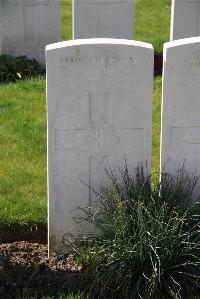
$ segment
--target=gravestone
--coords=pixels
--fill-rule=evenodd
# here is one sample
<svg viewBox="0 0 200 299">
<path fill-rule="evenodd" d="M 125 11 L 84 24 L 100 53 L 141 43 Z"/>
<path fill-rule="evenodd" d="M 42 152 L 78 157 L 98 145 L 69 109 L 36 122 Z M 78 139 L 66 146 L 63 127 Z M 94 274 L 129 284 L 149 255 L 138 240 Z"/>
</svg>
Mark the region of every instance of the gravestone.
<svg viewBox="0 0 200 299">
<path fill-rule="evenodd" d="M 73 0 L 73 39 L 92 38 L 114 38 L 133 39 L 134 15 L 134 0 Z"/>
<path fill-rule="evenodd" d="M 49 203 L 49 249 L 59 250 L 62 246 L 63 235 L 67 233 L 78 234 L 76 227 L 72 219 L 73 213 L 69 212 L 75 207 L 91 204 L 95 199 L 95 195 L 85 184 L 90 186 L 96 190 L 105 182 L 105 168 L 111 167 L 114 171 L 116 167 L 124 165 L 124 157 L 126 157 L 129 168 L 136 167 L 139 162 L 148 163 L 147 172 L 150 168 L 151 150 L 152 101 L 153 53 L 152 45 L 140 42 L 112 39 L 89 39 L 64 42 L 47 46 L 46 54 L 47 64 L 47 96 L 48 118 L 48 163 Z"/>
<path fill-rule="evenodd" d="M 163 168 L 173 174 L 184 164 L 186 170 L 194 173 L 200 166 L 200 50 L 200 37 L 195 37 L 166 43 L 164 47 L 164 67 L 162 111 L 162 126 L 161 149 L 161 170 Z"/>
<path fill-rule="evenodd" d="M 200 0 L 172 0 L 172 5 L 171 24 L 171 28 L 170 41 L 174 40 L 192 37 L 199 36 L 200 34 Z"/>
<path fill-rule="evenodd" d="M 0 0 L 0 41 L 1 45 L 0 50 L 0 54 L 8 54 L 14 56 L 22 56 L 24 55 L 30 58 L 34 58 L 43 65 L 45 65 L 45 47 L 47 44 L 60 41 L 60 0 Z"/>
</svg>

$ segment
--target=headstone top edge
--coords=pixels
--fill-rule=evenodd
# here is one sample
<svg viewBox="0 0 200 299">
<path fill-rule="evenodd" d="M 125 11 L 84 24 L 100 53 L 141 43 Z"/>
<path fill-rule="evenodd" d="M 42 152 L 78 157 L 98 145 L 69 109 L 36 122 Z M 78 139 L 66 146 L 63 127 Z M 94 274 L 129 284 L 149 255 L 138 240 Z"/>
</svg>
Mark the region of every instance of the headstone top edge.
<svg viewBox="0 0 200 299">
<path fill-rule="evenodd" d="M 192 37 L 188 38 L 180 39 L 168 42 L 167 41 L 164 45 L 164 51 L 166 51 L 168 49 L 181 46 L 185 45 L 189 45 L 193 44 L 200 43 L 200 37 Z"/>
<path fill-rule="evenodd" d="M 46 51 L 49 51 L 63 48 L 76 46 L 87 45 L 117 45 L 132 46 L 149 49 L 153 50 L 153 46 L 151 44 L 143 42 L 132 40 L 122 39 L 102 38 L 93 38 L 89 39 L 79 39 L 67 41 L 51 44 L 46 46 Z"/>
<path fill-rule="evenodd" d="M 200 1 L 200 0 L 172 0 L 172 2 L 177 3 L 187 3 L 185 4 L 190 3 L 199 3 Z"/>
</svg>

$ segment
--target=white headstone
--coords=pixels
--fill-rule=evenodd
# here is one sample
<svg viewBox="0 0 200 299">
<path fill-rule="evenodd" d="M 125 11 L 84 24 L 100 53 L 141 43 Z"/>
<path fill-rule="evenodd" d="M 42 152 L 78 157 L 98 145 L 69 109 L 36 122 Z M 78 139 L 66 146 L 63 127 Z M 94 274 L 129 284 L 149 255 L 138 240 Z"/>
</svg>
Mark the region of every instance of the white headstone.
<svg viewBox="0 0 200 299">
<path fill-rule="evenodd" d="M 60 0 L 0 0 L 0 41 L 0 54 L 7 54 L 15 56 L 21 56 L 25 55 L 29 58 L 34 58 L 43 65 L 45 65 L 45 46 L 48 44 L 60 41 Z"/>
<path fill-rule="evenodd" d="M 96 38 L 114 38 L 129 39 L 133 39 L 134 15 L 134 0 L 73 0 L 73 39 Z"/>
<path fill-rule="evenodd" d="M 171 41 L 175 40 L 180 39 L 198 36 L 200 35 L 200 0 L 172 0 L 172 4 L 171 25 L 171 35 L 170 37 Z"/>
<path fill-rule="evenodd" d="M 65 233 L 77 233 L 70 210 L 78 206 L 89 205 L 94 199 L 94 193 L 85 186 L 83 182 L 97 190 L 105 181 L 105 167 L 111 167 L 114 171 L 116 167 L 124 165 L 125 156 L 130 169 L 137 166 L 139 162 L 147 163 L 150 169 L 151 151 L 152 103 L 153 57 L 153 50 L 151 45 L 139 42 L 113 39 L 91 39 L 65 42 L 47 46 L 46 54 L 47 64 L 47 95 L 48 117 L 48 179 L 49 189 L 48 193 L 49 199 L 49 249 L 60 250 L 62 238 Z"/>
<path fill-rule="evenodd" d="M 193 173 L 200 168 L 200 50 L 200 37 L 190 38 L 167 43 L 164 45 L 164 68 L 163 89 L 162 112 L 162 125 L 161 148 L 161 170 L 163 168 L 173 174 L 185 163 L 185 169 Z"/>
</svg>

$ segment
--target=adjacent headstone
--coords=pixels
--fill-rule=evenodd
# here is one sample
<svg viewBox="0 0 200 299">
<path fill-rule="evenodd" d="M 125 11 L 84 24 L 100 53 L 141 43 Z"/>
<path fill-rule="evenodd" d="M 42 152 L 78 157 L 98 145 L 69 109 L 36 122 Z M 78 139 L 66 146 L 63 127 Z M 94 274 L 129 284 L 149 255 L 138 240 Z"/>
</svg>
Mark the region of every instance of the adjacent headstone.
<svg viewBox="0 0 200 299">
<path fill-rule="evenodd" d="M 180 39 L 198 36 L 200 35 L 200 0 L 172 0 L 172 4 L 171 25 L 171 32 L 170 37 L 171 41 L 175 40 Z"/>
<path fill-rule="evenodd" d="M 34 58 L 43 65 L 45 64 L 45 46 L 48 44 L 60 41 L 60 0 L 0 0 L 0 44 L 0 54 L 7 54 L 15 56 L 21 56 L 25 55 L 29 58 Z"/>
<path fill-rule="evenodd" d="M 137 166 L 140 161 L 145 165 L 148 161 L 148 171 L 150 167 L 151 154 L 152 100 L 153 58 L 153 50 L 151 45 L 134 41 L 111 39 L 90 39 L 65 42 L 47 46 L 46 50 L 47 68 L 47 96 L 48 118 L 48 184 L 49 214 L 49 249 L 60 250 L 63 236 L 68 233 L 77 234 L 77 230 L 72 218 L 74 214 L 70 212 L 74 207 L 88 205 L 93 202 L 95 195 L 85 184 L 97 190 L 105 181 L 105 167 L 111 167 L 113 171 L 119 166 L 124 166 L 125 156 L 130 169 Z"/>
<path fill-rule="evenodd" d="M 96 38 L 114 38 L 129 39 L 133 39 L 134 15 L 134 0 L 73 0 L 73 39 Z"/>
<path fill-rule="evenodd" d="M 169 42 L 165 44 L 164 49 L 163 97 L 162 104 L 162 125 L 161 148 L 161 168 L 173 174 L 184 164 L 184 168 L 188 171 L 194 173 L 195 171 L 200 169 L 200 50 L 200 38 L 198 37 Z"/>
</svg>

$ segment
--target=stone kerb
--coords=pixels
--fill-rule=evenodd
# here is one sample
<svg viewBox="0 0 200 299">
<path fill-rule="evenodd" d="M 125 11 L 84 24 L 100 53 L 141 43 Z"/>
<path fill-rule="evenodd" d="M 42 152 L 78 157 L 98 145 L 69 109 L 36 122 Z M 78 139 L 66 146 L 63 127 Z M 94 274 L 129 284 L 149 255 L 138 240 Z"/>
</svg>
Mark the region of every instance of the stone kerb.
<svg viewBox="0 0 200 299">
<path fill-rule="evenodd" d="M 172 0 L 171 19 L 171 25 L 170 40 L 172 41 L 174 40 L 186 38 L 198 36 L 200 35 L 200 0 Z"/>
<path fill-rule="evenodd" d="M 133 39 L 134 23 L 134 0 L 73 0 L 73 39 L 92 38 L 114 38 Z"/>
<path fill-rule="evenodd" d="M 40 64 L 45 65 L 45 46 L 51 43 L 60 41 L 60 0 L 0 0 L 0 54 L 8 54 L 14 56 L 26 56 L 29 58 L 35 58 Z"/>
<path fill-rule="evenodd" d="M 164 47 L 164 61 L 163 84 L 162 113 L 161 146 L 161 170 L 163 168 L 173 174 L 180 167 L 184 165 L 185 169 L 192 173 L 193 173 L 200 168 L 200 106 L 199 102 L 200 88 L 200 37 L 195 37 L 193 38 L 184 39 L 166 43 Z"/>
<path fill-rule="evenodd" d="M 47 46 L 46 50 L 47 70 L 47 98 L 48 120 L 48 189 L 49 211 L 49 250 L 60 250 L 62 246 L 62 238 L 67 233 L 77 234 L 85 231 L 78 231 L 72 219 L 71 211 L 74 207 L 92 204 L 95 199 L 94 193 L 85 186 L 82 182 L 95 188 L 99 188 L 105 181 L 105 168 L 111 167 L 114 171 L 118 166 L 124 165 L 125 156 L 131 170 L 141 162 L 149 165 L 146 171 L 150 171 L 151 160 L 152 126 L 152 93 L 153 71 L 153 50 L 151 45 L 134 41 L 111 39 L 89 39 L 64 42 Z"/>
</svg>

